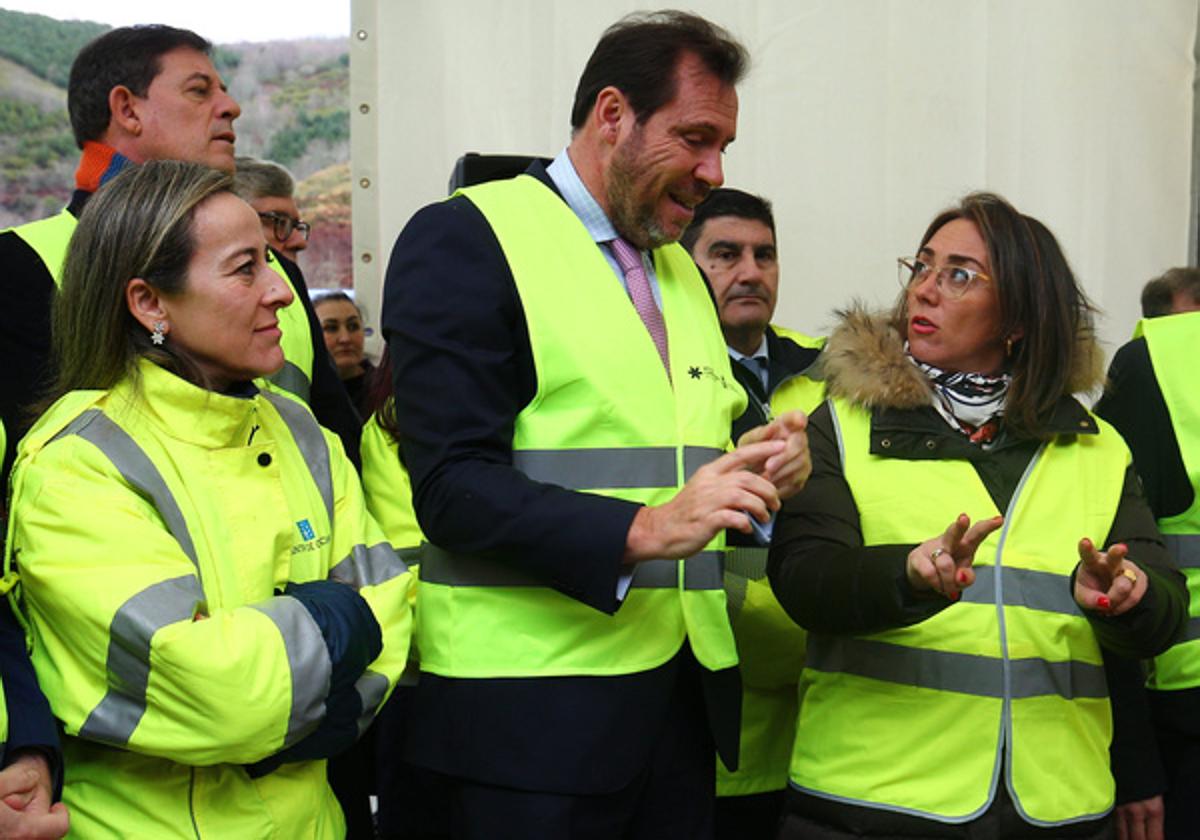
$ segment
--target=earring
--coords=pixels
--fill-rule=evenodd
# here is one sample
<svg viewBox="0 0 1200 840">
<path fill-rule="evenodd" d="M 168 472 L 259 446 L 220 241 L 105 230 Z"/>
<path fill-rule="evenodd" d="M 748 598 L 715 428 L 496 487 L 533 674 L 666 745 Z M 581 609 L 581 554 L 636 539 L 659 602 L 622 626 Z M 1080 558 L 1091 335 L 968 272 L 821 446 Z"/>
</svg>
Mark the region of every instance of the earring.
<svg viewBox="0 0 1200 840">
<path fill-rule="evenodd" d="M 1005 343 L 1006 351 L 1006 357 L 1011 358 L 1012 354 L 1013 343 L 1013 339 L 1011 337 L 1007 338 Z"/>
<path fill-rule="evenodd" d="M 165 338 L 165 333 L 166 323 L 160 320 L 154 322 L 154 327 L 150 337 L 153 344 L 157 346 L 163 345 Z"/>
</svg>

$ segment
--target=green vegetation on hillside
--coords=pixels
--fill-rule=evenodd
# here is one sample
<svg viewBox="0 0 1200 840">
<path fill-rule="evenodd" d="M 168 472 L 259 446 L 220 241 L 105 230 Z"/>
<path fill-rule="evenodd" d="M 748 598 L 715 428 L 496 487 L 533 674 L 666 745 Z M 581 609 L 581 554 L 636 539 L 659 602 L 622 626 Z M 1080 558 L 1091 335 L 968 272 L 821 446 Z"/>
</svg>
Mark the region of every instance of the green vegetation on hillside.
<svg viewBox="0 0 1200 840">
<path fill-rule="evenodd" d="M 266 158 L 288 165 L 301 157 L 313 141 L 322 140 L 334 143 L 349 139 L 349 115 L 347 109 L 342 108 L 310 113 L 302 112 L 297 115 L 296 119 L 274 135 L 266 152 Z"/>
<path fill-rule="evenodd" d="M 62 87 L 66 86 L 72 61 L 82 46 L 111 27 L 99 23 L 75 21 L 60 21 L 41 15 L 16 12 L 0 9 L 0 55 L 26 68 L 36 75 Z"/>
<path fill-rule="evenodd" d="M 345 105 L 345 91 L 348 87 L 349 54 L 343 53 L 299 74 L 289 74 L 271 98 L 272 104 L 279 112 L 294 114 L 293 119 L 273 134 L 265 152 L 267 158 L 287 165 L 299 160 L 313 142 L 323 141 L 331 145 L 349 140 L 349 112 Z"/>
<path fill-rule="evenodd" d="M 12 142 L 4 144 L 3 152 L 0 156 L 0 168 L 7 177 L 22 173 L 32 167 L 45 168 L 64 157 L 74 153 L 75 146 L 66 114 L 60 111 L 46 112 L 29 103 L 0 99 L 0 135 L 10 138 Z"/>
<path fill-rule="evenodd" d="M 83 45 L 112 27 L 103 24 L 60 21 L 38 14 L 26 14 L 0 9 L 0 227 L 57 212 L 70 197 L 79 153 L 74 144 L 66 111 L 66 87 L 72 62 Z M 299 180 L 348 159 L 349 118 L 347 104 L 349 58 L 345 41 L 310 39 L 215 46 L 212 59 L 242 107 L 242 114 L 235 124 L 239 153 L 276 159 L 290 166 Z M 317 271 L 311 282 L 321 285 L 344 285 L 349 272 L 349 193 L 310 209 L 305 214 L 327 230 L 327 238 L 338 242 L 337 272 Z M 323 266 L 319 244 L 314 242 L 310 267 Z"/>
</svg>

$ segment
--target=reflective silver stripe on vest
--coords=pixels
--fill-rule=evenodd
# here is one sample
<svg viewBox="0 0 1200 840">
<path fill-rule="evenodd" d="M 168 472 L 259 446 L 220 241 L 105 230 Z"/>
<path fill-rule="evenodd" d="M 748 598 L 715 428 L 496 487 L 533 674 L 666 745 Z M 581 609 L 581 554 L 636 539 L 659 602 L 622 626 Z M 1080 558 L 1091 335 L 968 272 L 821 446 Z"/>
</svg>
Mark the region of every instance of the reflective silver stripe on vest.
<svg viewBox="0 0 1200 840">
<path fill-rule="evenodd" d="M 384 583 L 408 571 L 408 567 L 388 543 L 379 543 L 368 548 L 362 544 L 355 545 L 347 556 L 330 570 L 328 578 L 353 586 L 357 590 L 364 586 L 372 586 Z"/>
<path fill-rule="evenodd" d="M 547 450 L 535 449 L 513 450 L 513 465 L 532 480 L 556 485 L 573 490 L 674 487 L 677 483 L 676 449 L 672 447 L 629 447 L 625 448 L 599 448 Z"/>
<path fill-rule="evenodd" d="M 684 446 L 684 473 L 685 481 L 690 479 L 699 468 L 715 460 L 725 454 L 724 450 L 706 447 Z"/>
<path fill-rule="evenodd" d="M 1073 615 L 1083 614 L 1072 596 L 1069 576 L 1021 568 L 1002 567 L 1002 587 L 1004 607 L 1020 606 L 1039 611 Z M 962 592 L 962 603 L 991 604 L 996 603 L 996 570 L 994 566 L 975 566 L 974 570 L 976 575 L 976 582 Z"/>
<path fill-rule="evenodd" d="M 1188 642 L 1200 639 L 1200 617 L 1190 617 L 1186 625 L 1184 634 L 1180 641 L 1183 642 Z"/>
<path fill-rule="evenodd" d="M 1200 569 L 1200 535 L 1194 534 L 1165 534 L 1164 539 L 1166 546 L 1175 559 L 1180 569 Z"/>
<path fill-rule="evenodd" d="M 548 587 L 547 582 L 496 561 L 490 561 L 467 555 L 450 553 L 428 542 L 424 547 L 419 577 L 422 582 L 451 586 Z M 684 562 L 684 588 L 690 590 L 709 590 L 722 588 L 722 552 L 701 551 Z M 678 561 L 666 560 L 651 560 L 636 565 L 630 587 L 648 589 L 673 589 L 679 586 Z"/>
<path fill-rule="evenodd" d="M 311 384 L 308 376 L 296 365 L 289 361 L 285 361 L 284 365 L 278 372 L 266 378 L 273 384 L 303 400 L 307 405 L 310 401 Z"/>
<path fill-rule="evenodd" d="M 283 639 L 291 678 L 290 692 L 292 700 L 284 746 L 290 746 L 312 731 L 319 723 L 325 712 L 324 702 L 330 691 L 332 665 L 322 632 L 307 609 L 297 600 L 288 596 L 281 596 L 249 606 L 265 615 L 276 625 Z"/>
<path fill-rule="evenodd" d="M 723 568 L 724 552 L 714 551 L 702 551 L 686 559 L 684 563 L 684 590 L 718 590 L 723 588 Z"/>
<path fill-rule="evenodd" d="M 354 685 L 360 699 L 362 711 L 357 721 L 358 733 L 361 738 L 374 719 L 380 705 L 383 701 L 388 689 L 388 681 L 386 677 L 367 669 Z"/>
<path fill-rule="evenodd" d="M 324 503 L 329 521 L 332 527 L 334 503 L 329 449 L 320 427 L 308 409 L 281 395 L 263 391 L 261 395 L 274 406 L 287 426 L 310 472 Z"/>
<path fill-rule="evenodd" d="M 200 574 L 197 554 L 184 518 L 172 494 L 158 470 L 142 449 L 127 432 L 106 416 L 100 409 L 92 408 L 82 413 L 51 440 L 74 434 L 92 443 L 106 456 L 135 491 L 155 507 L 169 531 L 196 568 L 196 574 Z"/>
<path fill-rule="evenodd" d="M 125 601 L 116 612 L 109 628 L 109 642 L 106 663 L 108 689 L 100 703 L 91 711 L 79 732 L 80 737 L 125 747 L 145 712 L 152 638 L 160 629 L 180 621 L 190 621 L 197 611 L 203 608 L 204 594 L 196 577 L 188 575 L 155 583 Z"/>
<path fill-rule="evenodd" d="M 766 578 L 769 552 L 767 547 L 738 546 L 728 550 L 725 559 L 725 571 L 751 580 L 761 580 Z"/>
<path fill-rule="evenodd" d="M 728 550 L 725 557 L 725 570 L 724 587 L 726 595 L 727 611 L 732 621 L 740 615 L 746 599 L 749 580 L 759 581 L 766 578 L 769 550 L 765 547 L 739 546 Z"/>
<path fill-rule="evenodd" d="M 392 546 L 402 561 L 409 567 L 419 565 L 425 548 L 425 542 L 418 546 L 410 546 L 402 547 Z"/>
<path fill-rule="evenodd" d="M 674 589 L 678 587 L 678 565 L 676 561 L 659 559 L 647 561 L 637 564 L 633 572 L 631 587 L 638 588 L 655 588 Z"/>
<path fill-rule="evenodd" d="M 899 684 L 969 695 L 1004 698 L 1004 660 L 977 655 L 907 647 L 871 640 L 810 634 L 806 666 L 824 672 L 843 673 Z M 1108 697 L 1107 684 L 1103 666 L 1072 661 L 1053 662 L 1038 658 L 1010 659 L 1012 699 L 1057 695 L 1067 700 Z"/>
</svg>

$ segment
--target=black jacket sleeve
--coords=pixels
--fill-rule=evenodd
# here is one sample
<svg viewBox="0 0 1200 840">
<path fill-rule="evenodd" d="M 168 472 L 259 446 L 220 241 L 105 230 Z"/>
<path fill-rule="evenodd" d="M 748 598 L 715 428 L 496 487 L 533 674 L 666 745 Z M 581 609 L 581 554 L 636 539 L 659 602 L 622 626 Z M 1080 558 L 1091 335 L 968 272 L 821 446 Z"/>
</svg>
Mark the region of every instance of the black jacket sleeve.
<svg viewBox="0 0 1200 840">
<path fill-rule="evenodd" d="M 57 726 L 47 701 L 39 687 L 33 667 L 26 650 L 24 633 L 13 615 L 7 599 L 0 597 L 0 670 L 8 719 L 8 733 L 2 762 L 6 767 L 18 751 L 30 749 L 40 751 L 48 759 L 55 784 L 55 799 L 61 790 L 62 774 L 62 760 Z"/>
<path fill-rule="evenodd" d="M 52 376 L 50 315 L 55 286 L 52 277 L 35 251 L 14 232 L 0 233 L 0 275 L 3 279 L 5 292 L 3 303 L 0 307 L 0 416 L 7 432 L 7 444 L 4 454 L 2 480 L 6 489 L 18 441 L 33 421 L 28 407 L 44 396 Z"/>
<path fill-rule="evenodd" d="M 627 535 L 637 504 L 532 481 L 512 466 L 512 441 L 517 415 L 535 394 L 536 381 L 527 328 L 511 272 L 490 226 L 469 199 L 458 197 L 420 210 L 398 237 L 387 269 L 382 322 L 392 360 L 395 402 L 405 461 L 413 481 L 415 512 L 428 540 L 447 550 L 479 555 L 514 567 L 587 604 L 609 613 L 617 610 L 616 587 Z"/>
<path fill-rule="evenodd" d="M 1109 372 L 1106 391 L 1095 407 L 1095 413 L 1113 425 L 1128 444 L 1143 485 L 1146 501 L 1159 519 L 1182 513 L 1191 506 L 1195 494 L 1185 468 L 1177 437 L 1162 393 L 1155 374 L 1145 338 L 1138 338 L 1121 347 L 1114 356 Z"/>
<path fill-rule="evenodd" d="M 1152 721 L 1147 693 L 1144 687 L 1145 677 L 1140 661 L 1121 657 L 1102 649 L 1105 672 L 1113 719 L 1113 738 L 1110 748 L 1112 771 L 1116 784 L 1116 800 L 1118 804 L 1141 801 L 1162 794 L 1166 788 L 1165 776 Z"/>
</svg>

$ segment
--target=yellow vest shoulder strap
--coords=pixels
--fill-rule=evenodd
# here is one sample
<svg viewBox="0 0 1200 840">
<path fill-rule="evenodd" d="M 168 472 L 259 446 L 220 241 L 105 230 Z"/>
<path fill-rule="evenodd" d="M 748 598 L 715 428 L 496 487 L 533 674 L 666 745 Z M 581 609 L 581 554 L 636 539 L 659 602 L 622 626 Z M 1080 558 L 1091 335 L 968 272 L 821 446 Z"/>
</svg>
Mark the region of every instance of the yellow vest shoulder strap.
<svg viewBox="0 0 1200 840">
<path fill-rule="evenodd" d="M 71 236 L 77 224 L 77 219 L 66 208 L 56 215 L 11 229 L 29 244 L 42 260 L 57 286 L 61 286 L 62 270 Z"/>
</svg>

